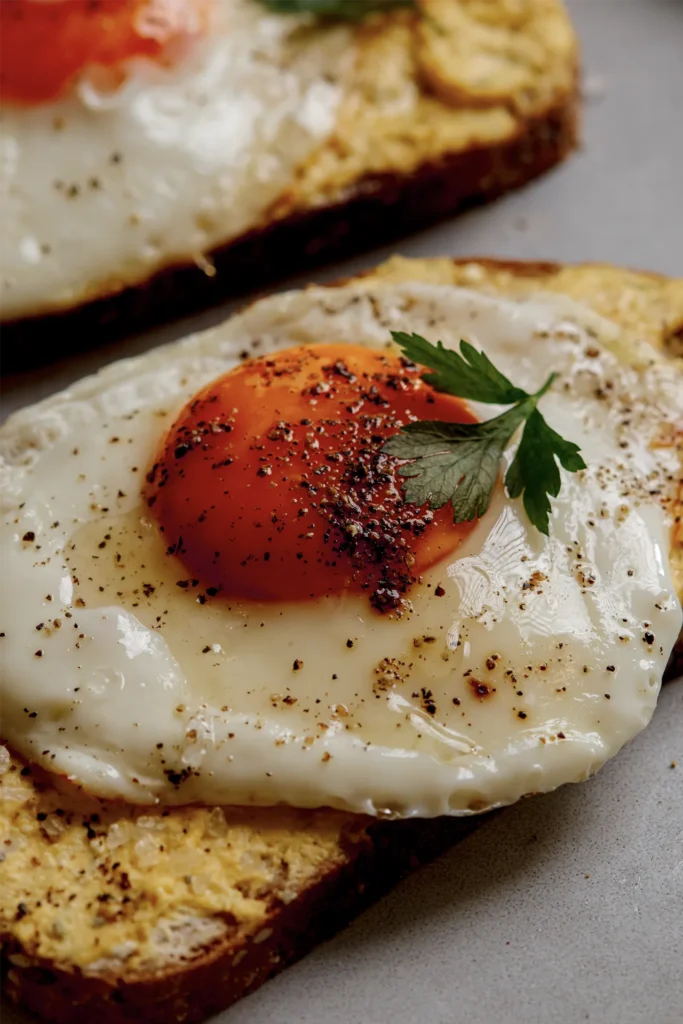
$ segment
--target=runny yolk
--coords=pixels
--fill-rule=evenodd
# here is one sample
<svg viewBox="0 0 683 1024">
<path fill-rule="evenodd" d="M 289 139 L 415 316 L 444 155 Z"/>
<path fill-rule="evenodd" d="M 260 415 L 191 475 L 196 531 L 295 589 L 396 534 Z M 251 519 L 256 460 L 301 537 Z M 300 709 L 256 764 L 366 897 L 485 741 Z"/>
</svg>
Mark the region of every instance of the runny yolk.
<svg viewBox="0 0 683 1024">
<path fill-rule="evenodd" d="M 206 31 L 212 0 L 0 0 L 0 98 L 26 105 L 48 102 L 64 95 L 81 72 L 106 68 L 108 85 L 120 85 L 126 78 L 125 63 L 133 58 L 148 58 L 163 64 L 172 63 L 188 41 Z"/>
<path fill-rule="evenodd" d="M 185 407 L 170 430 L 147 479 L 146 500 L 162 529 L 170 554 L 180 557 L 186 573 L 230 596 L 275 601 L 318 598 L 348 590 L 367 595 L 378 610 L 397 608 L 422 572 L 458 546 L 474 524 L 453 524 L 450 505 L 436 511 L 404 501 L 394 459 L 381 453 L 382 443 L 403 425 L 422 418 L 471 423 L 475 419 L 460 399 L 437 393 L 420 379 L 421 368 L 396 356 L 351 345 L 325 344 L 293 348 L 247 362 L 207 386 Z"/>
</svg>

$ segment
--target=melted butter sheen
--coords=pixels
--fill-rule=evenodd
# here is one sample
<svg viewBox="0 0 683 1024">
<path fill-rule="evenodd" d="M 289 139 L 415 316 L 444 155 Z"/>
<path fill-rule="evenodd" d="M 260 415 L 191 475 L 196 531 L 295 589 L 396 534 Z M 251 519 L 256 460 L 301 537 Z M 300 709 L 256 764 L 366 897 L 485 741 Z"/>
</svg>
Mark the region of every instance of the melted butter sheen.
<svg viewBox="0 0 683 1024">
<path fill-rule="evenodd" d="M 514 304 L 445 287 L 414 285 L 369 292 L 361 286 L 276 296 L 206 334 L 105 370 L 103 374 L 14 417 L 2 431 L 4 524 L 0 548 L 6 575 L 0 627 L 4 632 L 3 718 L 7 737 L 15 749 L 99 793 L 135 801 L 324 804 L 375 814 L 424 815 L 474 812 L 588 776 L 648 722 L 681 618 L 668 567 L 669 523 L 649 491 L 672 492 L 673 454 L 649 445 L 682 412 L 674 381 L 655 365 L 643 378 L 598 345 L 618 342 L 612 327 L 578 307 L 550 299 Z M 191 395 L 234 364 L 250 338 L 274 349 L 320 340 L 384 346 L 390 328 L 407 327 L 453 344 L 466 336 L 530 391 L 554 368 L 563 380 L 542 407 L 553 427 L 582 445 L 589 471 L 564 478 L 548 539 L 533 531 L 520 507 L 498 488 L 491 509 L 453 555 L 432 566 L 411 593 L 412 610 L 402 616 L 378 615 L 362 597 L 346 594 L 300 603 L 234 602 L 208 592 L 171 556 L 140 502 L 143 477 L 169 424 Z"/>
</svg>

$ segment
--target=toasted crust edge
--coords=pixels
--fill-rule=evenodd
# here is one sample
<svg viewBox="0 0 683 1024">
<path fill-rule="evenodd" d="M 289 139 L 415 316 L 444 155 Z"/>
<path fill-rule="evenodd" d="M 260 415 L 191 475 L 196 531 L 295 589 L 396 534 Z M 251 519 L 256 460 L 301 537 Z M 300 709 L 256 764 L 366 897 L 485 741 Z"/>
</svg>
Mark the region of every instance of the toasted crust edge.
<svg viewBox="0 0 683 1024">
<path fill-rule="evenodd" d="M 360 840 L 349 844 L 343 865 L 318 879 L 287 906 L 273 905 L 269 921 L 273 931 L 259 942 L 267 927 L 254 936 L 235 936 L 222 941 L 182 969 L 137 982 L 114 985 L 78 972 L 69 973 L 46 963 L 22 967 L 12 963 L 12 955 L 21 952 L 9 945 L 3 949 L 4 989 L 11 1000 L 54 1024 L 128 1024 L 198 1024 L 235 1003 L 350 923 L 354 917 L 384 895 L 410 872 L 434 859 L 490 819 L 490 815 L 464 818 L 442 818 L 425 821 L 412 820 L 369 824 Z"/>
<path fill-rule="evenodd" d="M 347 196 L 332 204 L 300 211 L 243 235 L 209 255 L 216 273 L 209 276 L 194 265 L 171 266 L 146 282 L 67 311 L 3 322 L 3 373 L 17 372 L 180 317 L 265 286 L 284 277 L 363 252 L 444 219 L 467 208 L 485 203 L 524 185 L 563 161 L 577 145 L 579 128 L 579 78 L 577 69 L 572 89 L 543 112 L 520 123 L 518 132 L 494 146 L 474 146 L 462 152 L 446 154 L 438 161 L 424 163 L 411 175 L 385 174 L 361 178 Z"/>
</svg>

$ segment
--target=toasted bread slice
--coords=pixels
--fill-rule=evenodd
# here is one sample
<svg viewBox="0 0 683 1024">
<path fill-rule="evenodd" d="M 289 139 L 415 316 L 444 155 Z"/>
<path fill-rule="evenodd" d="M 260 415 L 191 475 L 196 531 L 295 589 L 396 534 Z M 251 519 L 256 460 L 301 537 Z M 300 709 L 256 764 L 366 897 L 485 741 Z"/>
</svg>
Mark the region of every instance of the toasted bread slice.
<svg viewBox="0 0 683 1024">
<path fill-rule="evenodd" d="M 563 159 L 577 143 L 578 43 L 561 0 L 421 0 L 421 13 L 405 9 L 375 15 L 354 25 L 355 65 L 344 87 L 334 130 L 302 166 L 265 213 L 240 237 L 225 235 L 201 254 L 194 240 L 185 255 L 160 255 L 158 265 L 112 268 L 104 280 L 89 280 L 86 274 L 54 302 L 47 294 L 42 306 L 5 314 L 5 369 L 26 361 L 25 340 L 31 341 L 31 358 L 54 356 L 54 330 L 73 347 L 116 333 L 187 312 L 327 259 L 362 250 L 525 184 Z"/>
<path fill-rule="evenodd" d="M 94 801 L 9 755 L 2 766 L 0 819 L 4 842 L 0 872 L 0 917 L 10 997 L 52 1022 L 119 1024 L 134 1021 L 163 1024 L 201 1021 L 240 998 L 341 926 L 405 873 L 469 832 L 481 818 L 383 822 L 328 810 L 201 808 L 147 809 Z M 384 281 L 428 280 L 514 296 L 543 289 L 570 295 L 620 324 L 626 332 L 672 354 L 683 323 L 683 281 L 603 266 L 563 267 L 547 263 L 512 263 L 491 261 L 407 260 L 396 258 L 370 272 L 364 280 L 380 285 Z M 683 537 L 679 528 L 673 562 L 683 592 Z"/>
</svg>

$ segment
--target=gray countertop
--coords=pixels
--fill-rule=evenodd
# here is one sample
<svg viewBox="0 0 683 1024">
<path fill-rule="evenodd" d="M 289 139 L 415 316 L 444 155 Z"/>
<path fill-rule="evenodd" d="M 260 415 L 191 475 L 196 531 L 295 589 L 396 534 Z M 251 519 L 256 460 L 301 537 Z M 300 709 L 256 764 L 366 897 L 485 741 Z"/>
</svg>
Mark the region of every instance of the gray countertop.
<svg viewBox="0 0 683 1024">
<path fill-rule="evenodd" d="M 485 825 L 438 862 L 410 878 L 345 932 L 218 1019 L 216 1024 L 413 1024 L 417 1019 L 429 1024 L 579 1024 L 680 1024 L 683 1010 L 683 679 L 665 687 L 653 724 L 591 782 L 521 803 Z M 675 0 L 569 0 L 582 39 L 586 79 L 585 146 L 566 165 L 519 193 L 406 241 L 400 248 L 405 255 L 486 255 L 567 260 L 604 260 L 681 276 L 683 270 L 683 3 Z M 5 382 L 4 412 L 38 398 L 107 362 L 221 319 L 228 307 Z M 320 280 L 345 274 L 384 258 L 390 251 L 382 250 L 321 272 Z M 1 1018 L 9 1024 L 25 1020 L 6 1007 Z"/>
</svg>

